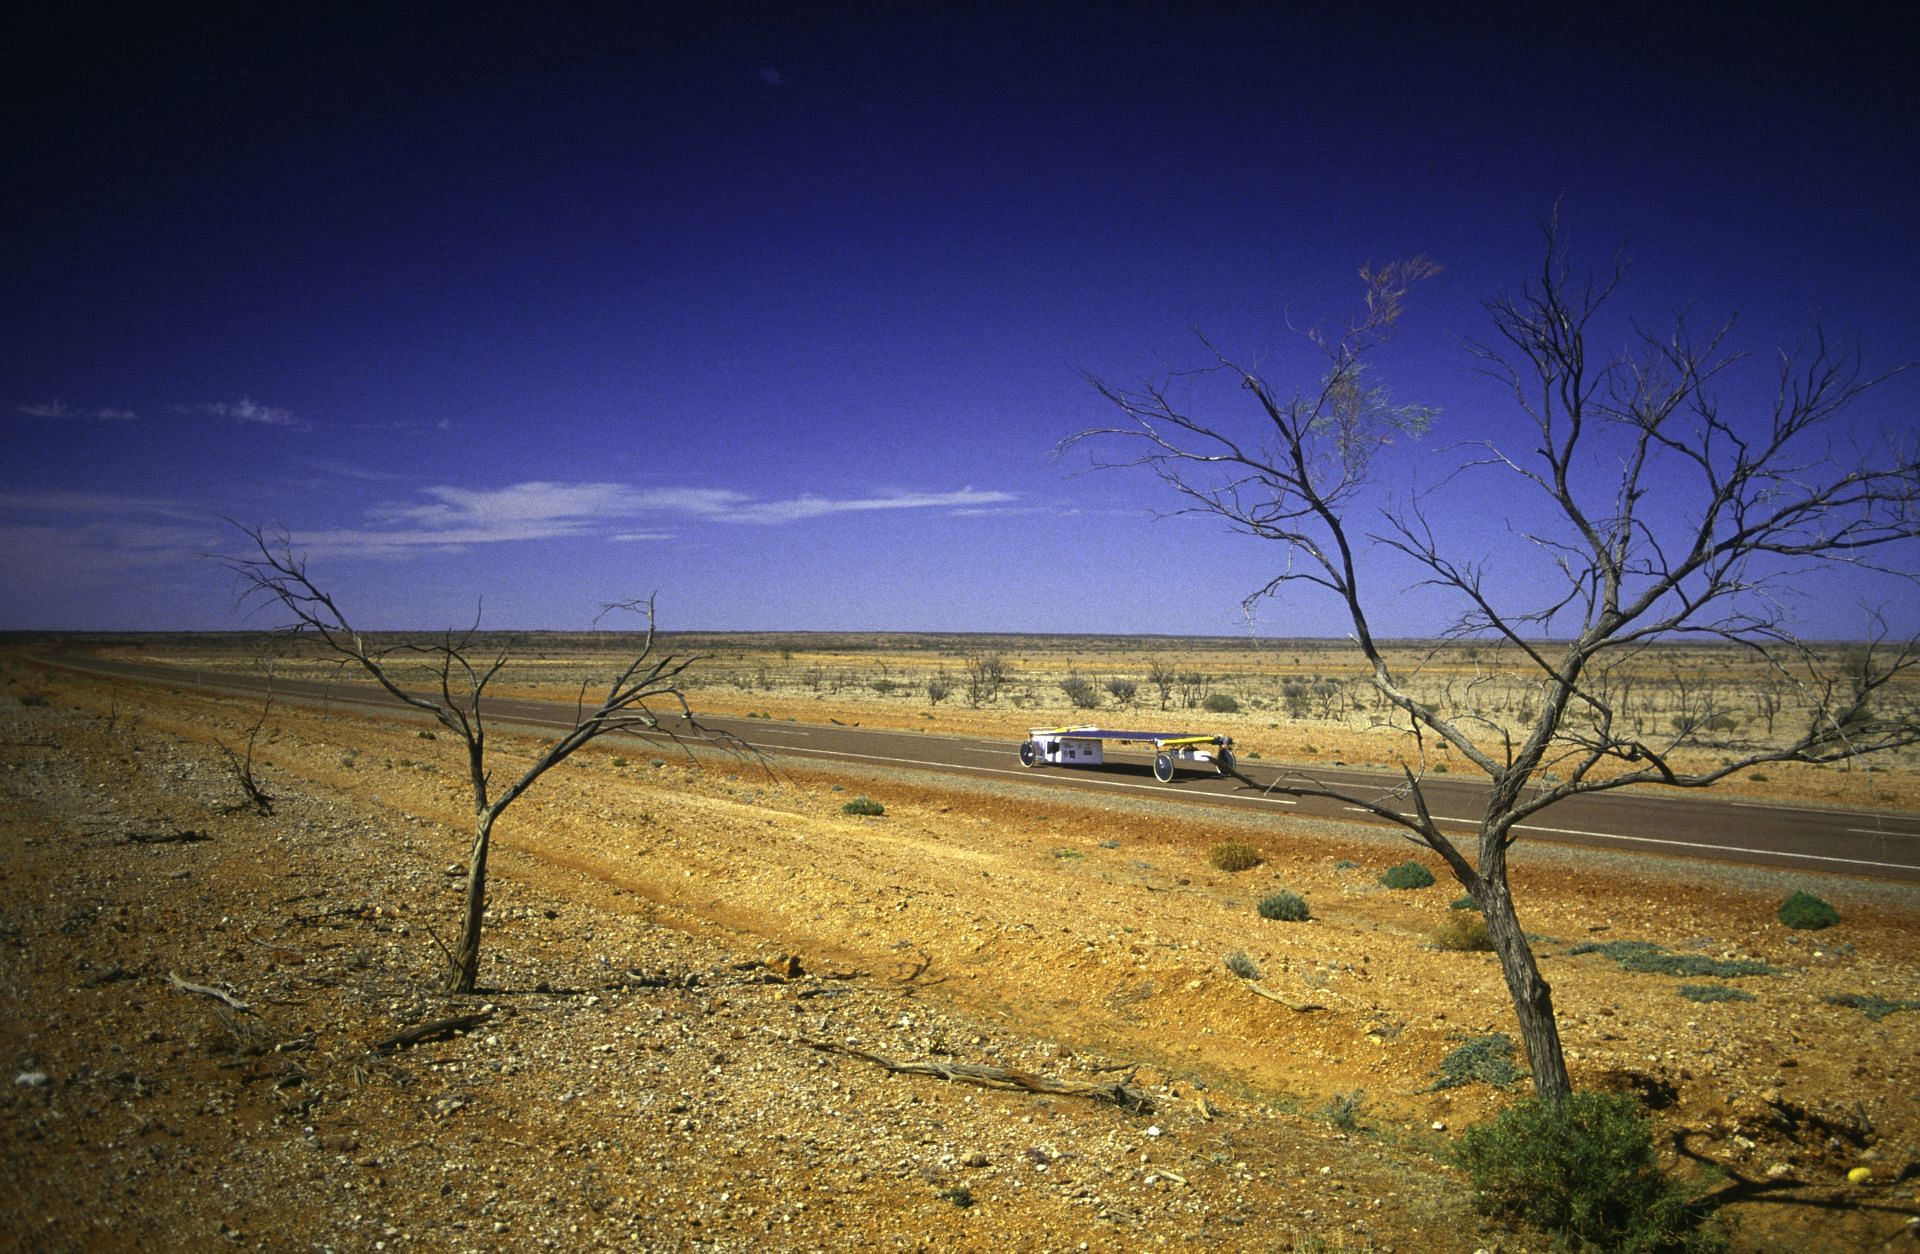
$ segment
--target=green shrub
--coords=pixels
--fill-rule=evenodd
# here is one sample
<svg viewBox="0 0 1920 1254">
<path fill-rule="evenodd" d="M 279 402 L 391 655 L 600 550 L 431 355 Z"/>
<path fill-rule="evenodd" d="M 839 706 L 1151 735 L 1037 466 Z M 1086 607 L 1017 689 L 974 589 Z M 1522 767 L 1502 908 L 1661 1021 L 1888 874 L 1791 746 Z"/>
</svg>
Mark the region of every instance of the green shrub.
<svg viewBox="0 0 1920 1254">
<path fill-rule="evenodd" d="M 1678 993 L 1682 998 L 1702 1004 L 1724 1002 L 1751 1002 L 1755 1000 L 1752 994 L 1722 985 L 1682 984 L 1678 989 Z"/>
<path fill-rule="evenodd" d="M 1526 1074 L 1511 1061 L 1515 1043 L 1505 1033 L 1494 1033 L 1470 1039 L 1450 1052 L 1441 1062 L 1435 1082 L 1425 1091 L 1432 1092 L 1480 1081 L 1504 1090 Z"/>
<path fill-rule="evenodd" d="M 1309 907 L 1302 897 L 1289 891 L 1281 890 L 1264 898 L 1258 903 L 1257 910 L 1261 917 L 1271 920 L 1294 922 L 1307 921 L 1310 917 Z"/>
<path fill-rule="evenodd" d="M 1578 1092 L 1557 1105 L 1534 1097 L 1515 1104 L 1491 1121 L 1468 1128 L 1453 1150 L 1457 1162 L 1470 1174 L 1476 1209 L 1498 1220 L 1516 1222 L 1552 1235 L 1566 1248 L 1608 1250 L 1712 1250 L 1724 1247 L 1723 1233 L 1706 1219 L 1687 1189 L 1658 1170 L 1650 1125 L 1630 1095 Z"/>
<path fill-rule="evenodd" d="M 843 804 L 841 808 L 843 813 L 859 816 L 880 816 L 885 814 L 885 806 L 864 796 L 859 796 Z"/>
<path fill-rule="evenodd" d="M 1084 709 L 1092 709 L 1098 707 L 1100 700 L 1099 691 L 1092 682 L 1079 675 L 1070 675 L 1058 685 L 1075 708 Z"/>
<path fill-rule="evenodd" d="M 1219 714 L 1237 713 L 1240 707 L 1238 702 L 1233 696 L 1223 693 L 1209 694 L 1204 700 L 1203 707 L 1207 712 Z"/>
<path fill-rule="evenodd" d="M 1430 937 L 1433 944 L 1442 950 L 1487 952 L 1495 949 L 1484 920 L 1479 914 L 1452 913 L 1446 916 Z"/>
<path fill-rule="evenodd" d="M 1261 978 L 1261 971 L 1257 964 L 1243 951 L 1234 951 L 1225 956 L 1224 963 L 1229 971 L 1240 978 L 1250 980 L 1257 980 Z"/>
<path fill-rule="evenodd" d="M 1414 861 L 1409 861 L 1388 869 L 1380 878 L 1380 882 L 1389 888 L 1407 890 L 1427 888 L 1435 883 L 1434 875 L 1423 865 Z"/>
<path fill-rule="evenodd" d="M 1781 970 L 1764 962 L 1743 959 L 1721 960 L 1699 955 L 1676 954 L 1653 942 L 1624 940 L 1599 943 L 1583 943 L 1570 949 L 1569 954 L 1575 956 L 1590 953 L 1599 953 L 1613 960 L 1626 971 L 1686 977 L 1732 978 L 1751 975 L 1772 975 Z"/>
<path fill-rule="evenodd" d="M 1453 910 L 1479 910 L 1479 903 L 1471 893 L 1465 894 L 1451 902 L 1449 908 Z"/>
<path fill-rule="evenodd" d="M 1836 909 L 1827 902 L 1818 897 L 1802 891 L 1796 891 L 1787 898 L 1779 908 L 1778 915 L 1780 922 L 1789 928 L 1809 930 L 1823 929 L 1838 924 L 1840 917 Z"/>
<path fill-rule="evenodd" d="M 1828 1003 L 1858 1009 L 1870 1019 L 1876 1021 L 1896 1012 L 1920 1010 L 1920 999 L 1888 999 L 1877 995 L 1844 993 L 1827 996 L 1824 1000 Z"/>
<path fill-rule="evenodd" d="M 1251 869 L 1259 865 L 1262 860 L 1258 852 L 1251 846 L 1242 842 L 1221 842 L 1213 846 L 1209 853 L 1209 863 L 1216 868 L 1228 872 L 1237 872 Z"/>
</svg>

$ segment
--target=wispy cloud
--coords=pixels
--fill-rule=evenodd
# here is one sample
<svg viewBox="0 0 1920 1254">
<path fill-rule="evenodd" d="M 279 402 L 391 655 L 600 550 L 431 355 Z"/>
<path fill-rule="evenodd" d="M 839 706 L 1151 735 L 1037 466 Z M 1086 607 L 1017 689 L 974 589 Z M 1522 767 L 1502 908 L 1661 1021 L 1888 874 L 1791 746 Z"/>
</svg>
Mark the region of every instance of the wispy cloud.
<svg viewBox="0 0 1920 1254">
<path fill-rule="evenodd" d="M 231 419 L 240 423 L 290 428 L 297 428 L 305 426 L 289 409 L 257 403 L 250 396 L 243 396 L 237 401 L 175 406 L 176 412 L 205 414 Z"/>
<path fill-rule="evenodd" d="M 979 507 L 1013 501 L 1013 494 L 994 491 L 980 491 L 969 487 L 951 492 L 900 492 L 860 498 L 836 499 L 809 494 L 790 499 L 743 503 L 714 516 L 724 521 L 766 524 L 786 523 L 845 513 L 897 510 L 942 509 L 958 514 L 976 511 Z"/>
<path fill-rule="evenodd" d="M 154 515 L 178 519 L 204 520 L 207 511 L 191 507 L 173 498 L 123 495 L 109 492 L 60 489 L 0 491 L 0 510 L 43 514 L 50 513 L 73 515 Z"/>
<path fill-rule="evenodd" d="M 17 490 L 0 492 L 0 565 L 12 571 L 37 571 L 71 582 L 83 582 L 128 570 L 153 570 L 197 559 L 218 541 L 218 532 L 203 509 L 169 498 L 74 490 Z"/>
<path fill-rule="evenodd" d="M 845 499 L 812 494 L 788 498 L 762 498 L 735 489 L 692 487 L 636 487 L 628 484 L 532 481 L 489 490 L 442 485 L 422 489 L 423 500 L 387 504 L 368 510 L 372 526 L 300 532 L 293 538 L 298 547 L 312 554 L 351 554 L 366 557 L 400 557 L 418 553 L 451 551 L 484 544 L 591 536 L 622 542 L 646 542 L 673 539 L 672 521 L 771 526 L 846 514 L 882 511 L 940 510 L 956 514 L 1015 501 L 1014 494 L 968 488 L 945 492 L 899 491 Z"/>
<path fill-rule="evenodd" d="M 763 84 L 773 87 L 785 87 L 790 81 L 777 67 L 769 66 L 760 69 L 756 76 Z"/>
<path fill-rule="evenodd" d="M 364 482 L 399 482 L 415 477 L 399 472 L 374 469 L 335 459 L 320 459 L 310 464 L 322 473 Z"/>
<path fill-rule="evenodd" d="M 130 409 L 106 407 L 88 409 L 71 406 L 60 400 L 56 399 L 49 401 L 16 405 L 16 412 L 35 418 L 60 420 L 81 419 L 86 418 L 115 421 L 131 420 L 137 418 L 137 413 Z"/>
</svg>

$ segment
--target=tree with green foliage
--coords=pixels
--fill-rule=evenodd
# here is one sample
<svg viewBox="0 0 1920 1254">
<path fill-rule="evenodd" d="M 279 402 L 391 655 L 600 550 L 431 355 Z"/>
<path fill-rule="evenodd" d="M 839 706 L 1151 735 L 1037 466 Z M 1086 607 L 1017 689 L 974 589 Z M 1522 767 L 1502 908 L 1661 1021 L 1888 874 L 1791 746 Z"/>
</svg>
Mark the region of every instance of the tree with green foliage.
<svg viewBox="0 0 1920 1254">
<path fill-rule="evenodd" d="M 1577 280 L 1550 222 L 1539 276 L 1516 294 L 1488 301 L 1494 337 L 1472 351 L 1517 405 L 1524 441 L 1510 449 L 1485 440 L 1456 451 L 1450 474 L 1506 476 L 1477 495 L 1489 510 L 1529 495 L 1531 503 L 1506 520 L 1524 562 L 1545 555 L 1547 576 L 1516 581 L 1491 566 L 1484 527 L 1467 536 L 1414 499 L 1396 507 L 1380 491 L 1375 460 L 1393 444 L 1426 434 L 1437 418 L 1430 408 L 1396 402 L 1371 372 L 1372 358 L 1402 320 L 1410 290 L 1439 271 L 1424 258 L 1362 271 L 1365 305 L 1339 332 L 1308 332 L 1320 359 L 1317 378 L 1283 388 L 1204 340 L 1209 366 L 1129 388 L 1093 380 L 1120 420 L 1070 436 L 1103 467 L 1147 469 L 1191 512 L 1281 547 L 1280 569 L 1247 597 L 1245 606 L 1304 587 L 1331 596 L 1343 611 L 1379 704 L 1406 734 L 1418 760 L 1396 792 L 1381 796 L 1304 774 L 1281 781 L 1273 792 L 1332 798 L 1400 826 L 1409 839 L 1437 853 L 1479 905 L 1498 954 L 1539 1095 L 1556 1103 L 1571 1092 L 1550 992 L 1522 928 L 1509 884 L 1508 859 L 1522 827 L 1565 798 L 1644 785 L 1703 789 L 1765 762 L 1834 762 L 1920 742 L 1920 716 L 1892 695 L 1894 682 L 1920 660 L 1920 642 L 1871 641 L 1839 654 L 1796 638 L 1784 594 L 1811 569 L 1837 567 L 1916 582 L 1913 542 L 1920 537 L 1920 458 L 1905 436 L 1876 445 L 1840 421 L 1885 376 L 1864 375 L 1855 356 L 1820 339 L 1801 361 L 1785 355 L 1765 397 L 1727 385 L 1726 327 L 1699 339 L 1681 317 L 1666 335 L 1638 330 L 1634 347 L 1608 360 L 1593 341 L 1618 332 L 1599 320 L 1625 272 Z M 1677 639 L 1730 641 L 1800 695 L 1806 722 L 1777 741 L 1715 739 L 1713 765 L 1689 767 L 1681 753 L 1700 743 L 1701 722 L 1650 733 L 1627 693 L 1631 662 L 1654 642 Z M 1470 689 L 1438 704 L 1417 699 L 1375 632 L 1375 615 L 1400 599 L 1362 552 L 1369 545 L 1418 568 L 1423 583 L 1456 605 L 1442 640 L 1496 640 L 1527 672 L 1535 692 L 1518 732 L 1475 708 Z M 1432 817 L 1423 787 L 1427 754 L 1438 743 L 1476 767 L 1490 783 L 1471 855 Z"/>
</svg>

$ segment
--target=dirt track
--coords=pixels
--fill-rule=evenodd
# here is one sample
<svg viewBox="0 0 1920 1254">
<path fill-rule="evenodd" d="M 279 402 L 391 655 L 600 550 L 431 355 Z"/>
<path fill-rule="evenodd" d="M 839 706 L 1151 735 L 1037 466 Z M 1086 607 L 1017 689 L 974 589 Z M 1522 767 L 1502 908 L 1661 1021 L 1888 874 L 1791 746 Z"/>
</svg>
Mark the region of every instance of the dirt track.
<svg viewBox="0 0 1920 1254">
<path fill-rule="evenodd" d="M 1224 1248 L 1270 1248 L 1310 1234 L 1354 1247 L 1471 1249 L 1503 1240 L 1478 1228 L 1438 1151 L 1447 1133 L 1507 1100 L 1485 1084 L 1429 1091 L 1448 1051 L 1511 1023 L 1491 958 L 1426 947 L 1455 892 L 1391 893 L 1376 879 L 1411 848 L 1348 826 L 1300 823 L 1279 843 L 1268 824 L 1224 810 L 1170 816 L 1126 799 L 862 764 L 779 776 L 598 750 L 541 785 L 502 825 L 482 1000 L 440 996 L 430 931 L 450 926 L 463 807 L 446 743 L 337 711 L 276 710 L 262 774 L 282 802 L 272 818 L 220 813 L 235 796 L 210 738 L 236 738 L 258 707 L 74 679 L 33 695 L 15 670 L 5 704 L 7 1046 L 20 1071 L 3 1116 L 8 1158 L 33 1204 L 9 1231 L 36 1244 L 212 1241 L 226 1224 L 242 1243 L 471 1245 L 502 1239 L 697 1245 L 1145 1245 L 1188 1238 Z M 1914 1213 L 1920 1013 L 1869 1019 L 1830 995 L 1920 996 L 1912 892 L 1890 885 L 1536 850 L 1515 871 L 1524 914 L 1553 981 L 1577 1083 L 1627 1085 L 1653 1097 L 1668 1132 L 1759 1198 L 1732 1207 L 1754 1243 L 1868 1245 L 1897 1235 Z M 1152 1115 L 886 1073 L 807 1043 L 830 1040 L 894 1058 L 990 1064 L 1091 1084 L 1126 1063 L 1159 1106 Z M 1766 961 L 1775 974 L 1720 982 L 1754 1001 L 1688 1002 L 1670 977 L 1631 974 L 1577 944 L 1598 939 L 1655 940 L 1685 954 Z M 367 1047 L 404 1026 L 486 1004 L 495 1016 L 479 1031 L 383 1057 Z M 1841 929 L 1799 936 L 1771 920 L 1788 885 L 1810 884 L 1843 910 Z M 1316 920 L 1294 926 L 1259 920 L 1251 903 L 1281 884 L 1307 896 Z M 1209 868 L 1205 849 L 1227 835 L 1261 844 L 1268 863 L 1237 876 Z M 1229 950 L 1247 953 L 1298 1011 L 1256 996 L 1220 964 Z M 168 972 L 249 1001 L 251 1018 L 166 983 Z M 839 812 L 856 790 L 886 803 L 879 820 Z M 759 960 L 797 954 L 803 974 L 777 983 Z M 189 829 L 210 840 L 143 844 L 133 836 Z M 1844 1172 L 1864 1163 L 1875 1180 L 1849 1188 Z"/>
</svg>

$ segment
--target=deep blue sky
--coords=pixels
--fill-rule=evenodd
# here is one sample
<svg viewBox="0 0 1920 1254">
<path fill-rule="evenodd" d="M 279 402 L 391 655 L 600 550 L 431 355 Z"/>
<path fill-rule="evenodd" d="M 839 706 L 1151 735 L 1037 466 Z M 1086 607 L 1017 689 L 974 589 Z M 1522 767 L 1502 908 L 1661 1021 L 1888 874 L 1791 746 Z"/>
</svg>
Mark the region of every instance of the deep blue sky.
<svg viewBox="0 0 1920 1254">
<path fill-rule="evenodd" d="M 360 625 L 436 627 L 467 620 L 480 599 L 488 626 L 584 628 L 604 600 L 656 591 L 666 627 L 1227 632 L 1280 555 L 1200 522 L 1151 520 L 1170 501 L 1148 479 L 1051 459 L 1061 437 L 1110 417 L 1082 373 L 1123 380 L 1202 363 L 1197 328 L 1283 382 L 1313 378 L 1295 327 L 1347 313 L 1359 264 L 1424 252 L 1443 263 L 1377 368 L 1397 397 L 1440 407 L 1436 432 L 1383 468 L 1397 487 L 1421 486 L 1456 440 L 1518 433 L 1458 340 L 1488 333 L 1480 303 L 1538 269 L 1538 222 L 1557 202 L 1577 261 L 1604 267 L 1623 244 L 1634 261 L 1606 351 L 1685 306 L 1703 324 L 1738 312 L 1740 343 L 1763 356 L 1818 321 L 1881 367 L 1920 357 L 1912 29 L 1902 8 L 1833 6 L 1762 20 L 1747 6 L 1684 6 L 1687 16 L 1488 9 L 1475 15 L 1224 5 L 1146 7 L 61 5 L 9 7 L 0 395 L 0 628 L 213 628 L 274 622 L 236 610 L 232 582 L 202 555 L 232 542 L 219 516 L 286 528 Z M 1823 585 L 1800 613 L 1812 634 L 1853 635 L 1868 599 L 1920 630 L 1910 589 Z M 1382 565 L 1380 626 L 1393 635 L 1437 632 L 1445 616 Z M 1482 490 L 1445 518 L 1475 555 L 1498 554 L 1508 498 Z M 1913 432 L 1920 385 L 1903 378 L 1861 407 L 1859 432 Z M 1281 636 L 1344 632 L 1330 608 L 1309 598 L 1266 607 L 1257 630 Z M 1764 366 L 1734 396 L 1765 397 Z"/>
</svg>

